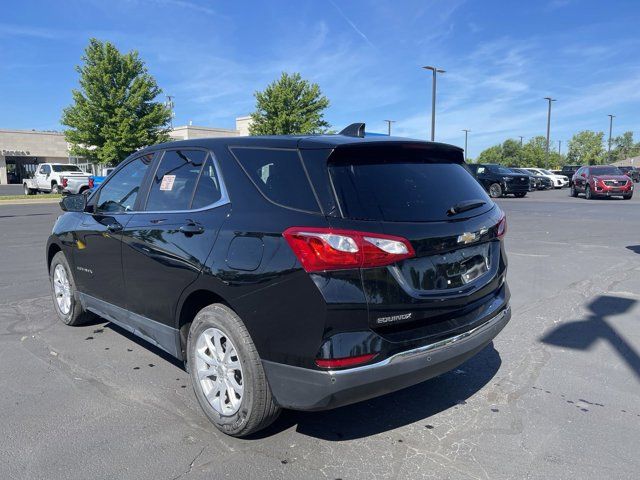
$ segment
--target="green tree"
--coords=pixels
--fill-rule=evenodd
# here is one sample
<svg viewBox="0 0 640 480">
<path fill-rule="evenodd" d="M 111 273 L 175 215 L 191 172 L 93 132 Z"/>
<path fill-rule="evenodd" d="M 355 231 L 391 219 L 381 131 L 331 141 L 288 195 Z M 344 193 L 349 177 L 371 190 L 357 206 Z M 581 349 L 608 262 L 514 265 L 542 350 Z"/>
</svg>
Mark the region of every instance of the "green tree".
<svg viewBox="0 0 640 480">
<path fill-rule="evenodd" d="M 251 114 L 252 121 L 249 129 L 250 135 L 299 134 L 308 134 L 321 133 L 327 130 L 330 125 L 324 120 L 324 111 L 329 105 L 329 100 L 322 95 L 319 85 L 304 80 L 299 73 L 290 74 L 283 72 L 280 78 L 266 87 L 264 91 L 255 92 L 256 104 L 256 111 Z"/>
<path fill-rule="evenodd" d="M 485 164 L 490 163 L 496 163 L 500 164 L 503 163 L 503 158 L 502 145 L 496 145 L 483 150 L 480 154 L 477 160 L 477 163 Z"/>
<path fill-rule="evenodd" d="M 507 139 L 502 143 L 502 148 L 503 164 L 510 166 L 523 166 L 522 164 L 521 147 L 519 141 L 512 139 Z"/>
<path fill-rule="evenodd" d="M 640 155 L 640 143 L 634 143 L 633 132 L 628 130 L 621 135 L 612 139 L 612 149 L 611 153 L 612 161 L 623 160 L 627 158 Z"/>
<path fill-rule="evenodd" d="M 71 91 L 74 103 L 63 111 L 62 124 L 69 127 L 65 132 L 66 139 L 71 145 L 71 153 L 97 163 L 114 165 L 139 148 L 168 140 L 168 128 L 171 112 L 164 104 L 153 100 L 162 92 L 154 79 L 147 71 L 146 66 L 135 50 L 122 55 L 113 44 L 91 38 L 82 58 L 83 64 L 76 69 L 80 75 L 80 89 Z"/>
<path fill-rule="evenodd" d="M 529 167 L 546 167 L 546 137 L 542 136 L 537 136 L 532 138 L 523 146 L 522 153 L 523 165 Z"/>
<path fill-rule="evenodd" d="M 600 164 L 606 162 L 606 153 L 603 144 L 604 133 L 585 130 L 574 135 L 569 142 L 568 147 L 568 153 L 567 157 L 570 164 L 591 165 Z"/>
</svg>

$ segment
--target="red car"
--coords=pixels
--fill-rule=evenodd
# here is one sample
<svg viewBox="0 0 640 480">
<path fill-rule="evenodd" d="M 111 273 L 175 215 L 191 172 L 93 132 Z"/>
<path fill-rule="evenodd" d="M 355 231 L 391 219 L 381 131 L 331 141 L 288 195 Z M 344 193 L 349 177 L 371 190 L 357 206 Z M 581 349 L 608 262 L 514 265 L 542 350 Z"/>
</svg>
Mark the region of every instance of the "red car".
<svg viewBox="0 0 640 480">
<path fill-rule="evenodd" d="M 633 181 L 618 168 L 614 166 L 604 165 L 602 166 L 584 166 L 577 170 L 572 179 L 572 183 L 570 195 L 576 198 L 580 193 L 584 193 L 586 198 L 590 199 L 598 197 L 622 196 L 626 200 L 631 199 L 633 194 Z"/>
</svg>

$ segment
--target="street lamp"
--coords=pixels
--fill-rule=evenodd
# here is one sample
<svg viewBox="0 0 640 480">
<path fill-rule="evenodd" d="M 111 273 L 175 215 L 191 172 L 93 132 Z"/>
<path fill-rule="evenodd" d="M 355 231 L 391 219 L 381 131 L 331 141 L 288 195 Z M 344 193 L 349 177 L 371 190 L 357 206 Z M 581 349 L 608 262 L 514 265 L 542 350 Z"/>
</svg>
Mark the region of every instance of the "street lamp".
<svg viewBox="0 0 640 480">
<path fill-rule="evenodd" d="M 519 136 L 520 140 L 520 145 L 522 148 L 523 144 L 523 138 L 524 138 L 523 136 Z"/>
<path fill-rule="evenodd" d="M 445 70 L 438 68 L 434 66 L 425 66 L 421 68 L 432 71 L 433 78 L 432 85 L 432 108 L 431 131 L 431 141 L 435 141 L 435 126 L 436 104 L 436 93 L 437 73 L 445 73 Z"/>
<path fill-rule="evenodd" d="M 551 103 L 557 100 L 550 97 L 544 97 L 545 100 L 548 100 L 548 113 L 547 122 L 546 145 L 546 166 L 548 169 L 549 165 L 549 150 L 550 142 L 549 144 L 550 132 L 550 127 L 551 107 Z"/>
<path fill-rule="evenodd" d="M 165 105 L 170 111 L 170 127 L 173 131 L 173 118 L 175 117 L 174 108 L 174 96 L 170 95 L 165 96 L 167 99 L 165 103 Z"/>
<path fill-rule="evenodd" d="M 471 131 L 467 129 L 464 129 L 461 131 L 465 132 L 465 136 L 464 153 L 464 157 L 465 163 L 467 160 L 467 153 L 468 137 L 468 133 Z"/>
<path fill-rule="evenodd" d="M 558 140 L 558 154 L 561 155 L 561 148 L 562 140 Z"/>
<path fill-rule="evenodd" d="M 608 159 L 610 163 L 611 161 L 611 153 L 612 133 L 612 127 L 613 119 L 616 115 L 609 114 L 610 122 L 609 134 L 608 145 Z"/>
<path fill-rule="evenodd" d="M 391 124 L 397 122 L 394 120 L 384 120 L 388 125 L 388 134 L 390 137 L 391 133 Z"/>
</svg>

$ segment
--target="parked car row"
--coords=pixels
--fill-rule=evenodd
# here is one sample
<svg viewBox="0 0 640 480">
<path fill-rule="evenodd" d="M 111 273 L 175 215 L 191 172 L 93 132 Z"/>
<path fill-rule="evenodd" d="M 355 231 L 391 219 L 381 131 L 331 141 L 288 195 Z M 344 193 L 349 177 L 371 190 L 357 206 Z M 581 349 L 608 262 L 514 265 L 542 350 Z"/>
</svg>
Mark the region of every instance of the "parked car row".
<svg viewBox="0 0 640 480">
<path fill-rule="evenodd" d="M 525 197 L 527 193 L 536 190 L 544 190 L 554 188 L 563 188 L 569 184 L 569 179 L 562 175 L 557 175 L 545 169 L 535 168 L 506 167 L 498 164 L 469 164 L 468 166 L 471 172 L 492 198 L 496 198 L 511 194 L 519 198 Z"/>
</svg>

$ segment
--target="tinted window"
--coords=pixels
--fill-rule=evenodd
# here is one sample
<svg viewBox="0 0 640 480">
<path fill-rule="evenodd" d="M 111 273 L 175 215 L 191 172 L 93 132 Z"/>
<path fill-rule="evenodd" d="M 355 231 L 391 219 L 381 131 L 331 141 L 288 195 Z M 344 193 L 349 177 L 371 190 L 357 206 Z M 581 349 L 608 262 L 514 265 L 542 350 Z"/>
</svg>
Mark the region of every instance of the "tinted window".
<svg viewBox="0 0 640 480">
<path fill-rule="evenodd" d="M 512 174 L 513 172 L 509 169 L 508 168 L 496 165 L 490 165 L 488 166 L 489 170 L 493 173 L 502 174 Z"/>
<path fill-rule="evenodd" d="M 153 154 L 149 154 L 137 158 L 127 164 L 112 176 L 99 190 L 96 211 L 103 212 L 115 213 L 133 210 L 139 190 L 148 168 L 152 162 Z"/>
<path fill-rule="evenodd" d="M 278 150 L 236 148 L 232 151 L 246 172 L 264 196 L 273 202 L 284 206 L 307 211 L 318 212 L 319 207 L 308 179 L 296 150 Z"/>
<path fill-rule="evenodd" d="M 205 207 L 219 201 L 222 197 L 222 189 L 219 176 L 218 175 L 212 158 L 209 154 L 197 184 L 191 208 L 196 209 Z"/>
<path fill-rule="evenodd" d="M 590 167 L 589 171 L 591 175 L 623 175 L 623 174 L 617 167 L 609 166 L 606 166 L 602 167 Z"/>
<path fill-rule="evenodd" d="M 164 154 L 152 180 L 146 206 L 146 211 L 189 210 L 198 178 L 206 156 L 206 152 L 195 150 L 168 150 Z"/>
<path fill-rule="evenodd" d="M 77 166 L 73 165 L 53 165 L 52 167 L 54 172 L 81 172 L 81 171 Z"/>
<path fill-rule="evenodd" d="M 470 211 L 468 215 L 476 215 L 488 210 L 493 205 L 484 190 L 462 164 L 455 163 L 427 162 L 396 163 L 392 161 L 377 163 L 358 163 L 351 165 L 330 165 L 334 186 L 345 217 L 354 219 L 413 222 L 446 220 L 448 209 L 462 201 L 479 199 L 487 202 L 484 207 Z"/>
<path fill-rule="evenodd" d="M 42 174 L 46 174 L 50 173 L 50 166 L 48 165 L 43 165 L 40 170 L 41 175 Z"/>
</svg>

